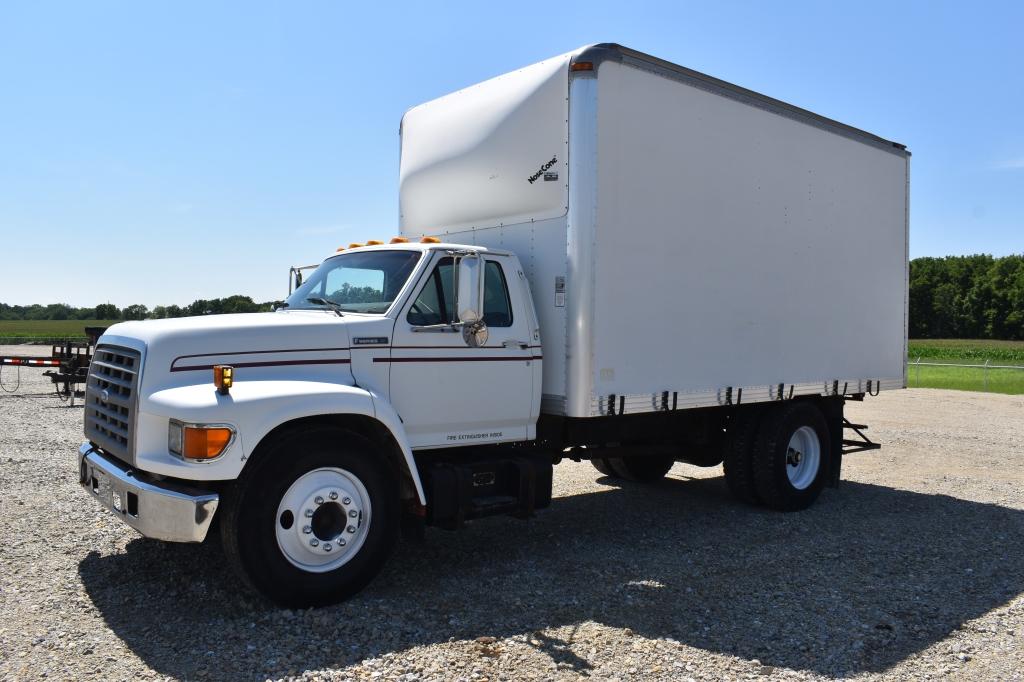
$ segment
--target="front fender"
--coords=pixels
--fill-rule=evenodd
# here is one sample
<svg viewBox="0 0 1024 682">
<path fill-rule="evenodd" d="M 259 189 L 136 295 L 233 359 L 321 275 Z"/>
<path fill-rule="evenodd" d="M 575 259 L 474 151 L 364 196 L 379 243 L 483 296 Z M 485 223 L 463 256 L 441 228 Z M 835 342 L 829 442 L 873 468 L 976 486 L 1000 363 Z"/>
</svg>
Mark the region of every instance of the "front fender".
<svg viewBox="0 0 1024 682">
<path fill-rule="evenodd" d="M 389 431 L 401 450 L 421 503 L 426 503 L 419 475 L 400 419 L 385 399 L 359 387 L 316 381 L 249 381 L 236 383 L 228 395 L 221 395 L 208 384 L 170 388 L 152 393 L 140 406 L 137 425 L 136 463 L 138 468 L 152 473 L 190 480 L 235 480 L 255 448 L 269 432 L 281 424 L 300 418 L 332 414 L 362 415 L 376 419 Z M 217 460 L 207 462 L 185 462 L 171 454 L 167 447 L 168 420 L 172 418 L 187 422 L 229 424 L 236 429 L 237 437 Z"/>
</svg>

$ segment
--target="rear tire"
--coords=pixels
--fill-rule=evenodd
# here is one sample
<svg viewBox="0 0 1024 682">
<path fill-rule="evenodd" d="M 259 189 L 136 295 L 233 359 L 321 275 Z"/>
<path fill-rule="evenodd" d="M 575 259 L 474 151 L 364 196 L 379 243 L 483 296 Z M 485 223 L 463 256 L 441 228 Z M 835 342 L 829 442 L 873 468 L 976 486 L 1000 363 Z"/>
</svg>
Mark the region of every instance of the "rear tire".
<svg viewBox="0 0 1024 682">
<path fill-rule="evenodd" d="M 614 476 L 607 459 L 602 458 L 590 459 L 591 463 L 598 472 L 605 476 Z"/>
<path fill-rule="evenodd" d="M 329 427 L 318 427 L 278 438 L 261 451 L 222 498 L 221 534 L 226 556 L 249 585 L 283 607 L 298 608 L 326 605 L 346 599 L 361 590 L 375 577 L 392 551 L 399 533 L 400 509 L 398 485 L 388 466 L 369 441 L 350 431 Z"/>
<path fill-rule="evenodd" d="M 831 452 L 828 426 L 820 409 L 812 403 L 801 401 L 777 407 L 766 414 L 759 428 L 753 459 L 753 473 L 758 497 L 768 507 L 782 511 L 794 511 L 807 508 L 817 499 L 826 483 Z"/>
<path fill-rule="evenodd" d="M 755 408 L 746 408 L 731 416 L 723 454 L 723 467 L 727 486 L 734 497 L 744 503 L 755 505 L 760 502 L 754 478 L 753 466 L 753 452 L 763 410 Z"/>
<path fill-rule="evenodd" d="M 626 480 L 637 482 L 653 482 L 664 478 L 675 462 L 674 458 L 662 456 L 640 456 L 628 458 L 612 458 L 607 460 L 607 464 L 615 475 Z"/>
</svg>

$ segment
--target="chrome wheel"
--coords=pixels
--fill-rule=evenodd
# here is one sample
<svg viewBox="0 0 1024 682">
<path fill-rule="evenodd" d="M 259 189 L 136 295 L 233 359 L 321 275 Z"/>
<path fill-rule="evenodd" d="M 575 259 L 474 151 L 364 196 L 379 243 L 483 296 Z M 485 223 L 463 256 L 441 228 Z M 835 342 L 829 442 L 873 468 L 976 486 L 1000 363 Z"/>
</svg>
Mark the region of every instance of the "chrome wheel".
<svg viewBox="0 0 1024 682">
<path fill-rule="evenodd" d="M 314 469 L 295 480 L 285 493 L 278 507 L 275 523 L 277 544 L 286 559 L 294 566 L 305 571 L 321 573 L 333 570 L 345 564 L 358 553 L 366 538 L 371 521 L 371 507 L 369 494 L 359 478 L 344 469 L 331 467 Z"/>
<path fill-rule="evenodd" d="M 817 476 L 821 459 L 821 445 L 816 431 L 809 426 L 802 426 L 794 432 L 789 441 L 786 456 L 786 470 L 790 484 L 797 490 L 804 490 L 812 484 Z"/>
</svg>

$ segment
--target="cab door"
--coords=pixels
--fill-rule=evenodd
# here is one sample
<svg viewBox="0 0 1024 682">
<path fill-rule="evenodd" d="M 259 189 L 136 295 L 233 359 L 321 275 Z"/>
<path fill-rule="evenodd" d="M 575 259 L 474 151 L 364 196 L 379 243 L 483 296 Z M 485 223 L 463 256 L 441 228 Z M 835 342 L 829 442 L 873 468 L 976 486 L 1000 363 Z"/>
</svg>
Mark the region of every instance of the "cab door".
<svg viewBox="0 0 1024 682">
<path fill-rule="evenodd" d="M 540 362 L 539 348 L 531 347 L 529 325 L 521 286 L 510 286 L 518 275 L 509 256 L 485 255 L 484 319 L 489 335 L 485 345 L 473 348 L 464 341 L 461 330 L 413 331 L 417 327 L 449 324 L 454 321 L 454 258 L 437 252 L 434 261 L 396 321 L 391 355 L 390 398 L 402 421 L 412 447 L 438 447 L 522 440 L 534 437 L 531 413 L 535 362 Z"/>
</svg>

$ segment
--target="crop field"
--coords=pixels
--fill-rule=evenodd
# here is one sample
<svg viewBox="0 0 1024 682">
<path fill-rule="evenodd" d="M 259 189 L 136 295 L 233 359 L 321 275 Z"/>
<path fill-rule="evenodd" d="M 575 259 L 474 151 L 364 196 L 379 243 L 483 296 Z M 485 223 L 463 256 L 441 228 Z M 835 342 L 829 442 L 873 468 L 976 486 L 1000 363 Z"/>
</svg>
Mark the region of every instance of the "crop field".
<svg viewBox="0 0 1024 682">
<path fill-rule="evenodd" d="M 66 340 L 86 340 L 84 329 L 88 326 L 106 327 L 115 324 L 118 320 L 88 320 L 0 320 L 0 343 L 33 342 L 45 343 Z"/>
<path fill-rule="evenodd" d="M 929 339 L 925 340 L 910 340 L 909 347 L 908 385 L 912 387 L 935 388 L 992 392 L 1010 394 L 1024 394 L 1024 369 L 984 368 L 986 361 L 991 365 L 1024 367 L 1024 341 L 960 340 Z M 966 367 L 923 365 L 916 364 L 919 360 L 923 363 L 942 363 L 948 365 L 979 365 L 982 367 Z"/>
</svg>

